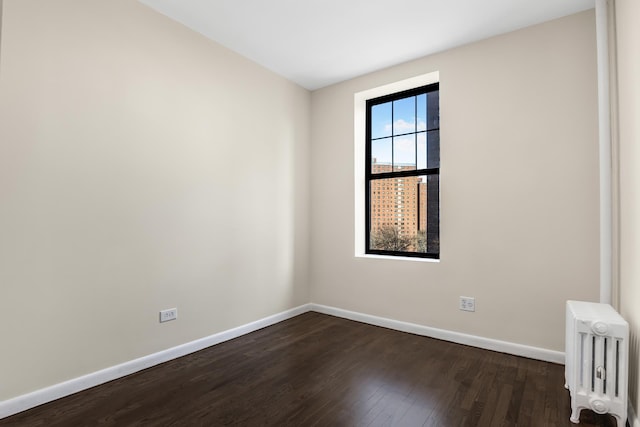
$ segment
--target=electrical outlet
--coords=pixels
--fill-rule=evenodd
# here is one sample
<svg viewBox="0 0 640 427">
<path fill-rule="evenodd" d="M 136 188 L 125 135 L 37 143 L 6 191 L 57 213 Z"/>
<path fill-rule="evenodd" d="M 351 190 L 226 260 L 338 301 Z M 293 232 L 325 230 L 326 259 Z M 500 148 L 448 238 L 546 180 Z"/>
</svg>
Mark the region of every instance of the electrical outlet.
<svg viewBox="0 0 640 427">
<path fill-rule="evenodd" d="M 459 309 L 463 311 L 466 311 L 475 312 L 475 298 L 471 297 L 467 297 L 461 296 L 460 299 L 460 305 Z"/>
<path fill-rule="evenodd" d="M 160 316 L 159 320 L 161 323 L 177 319 L 177 308 L 171 308 L 173 309 L 168 309 L 160 311 Z"/>
</svg>

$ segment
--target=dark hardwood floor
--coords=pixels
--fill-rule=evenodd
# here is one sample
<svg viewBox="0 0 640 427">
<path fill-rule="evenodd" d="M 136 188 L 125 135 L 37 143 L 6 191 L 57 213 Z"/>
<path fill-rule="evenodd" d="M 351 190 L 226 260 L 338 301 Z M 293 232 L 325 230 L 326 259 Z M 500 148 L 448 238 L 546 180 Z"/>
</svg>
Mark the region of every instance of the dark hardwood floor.
<svg viewBox="0 0 640 427">
<path fill-rule="evenodd" d="M 563 386 L 563 366 L 479 349 L 386 329 L 317 313 L 310 312 L 250 334 L 1 420 L 0 426 L 218 426 L 226 425 L 267 426 L 576 426 L 569 421 L 569 395 Z M 616 426 L 613 418 L 582 410 L 581 426 Z"/>
</svg>

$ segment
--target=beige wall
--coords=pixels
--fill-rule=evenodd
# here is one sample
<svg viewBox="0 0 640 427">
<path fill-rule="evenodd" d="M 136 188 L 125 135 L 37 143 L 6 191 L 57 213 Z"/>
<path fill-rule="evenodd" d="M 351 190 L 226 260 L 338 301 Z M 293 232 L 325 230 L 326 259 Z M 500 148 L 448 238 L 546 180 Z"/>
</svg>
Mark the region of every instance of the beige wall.
<svg viewBox="0 0 640 427">
<path fill-rule="evenodd" d="M 640 29 L 637 24 L 640 13 L 640 3 L 636 0 L 616 0 L 616 28 L 618 82 L 620 165 L 620 305 L 621 313 L 630 324 L 631 341 L 630 352 L 630 370 L 629 385 L 631 402 L 637 414 L 640 409 L 640 266 L 639 258 L 640 250 L 640 82 Z"/>
<path fill-rule="evenodd" d="M 307 302 L 308 226 L 308 161 L 310 93 L 132 0 L 6 0 L 3 13 L 0 79 L 0 300 L 1 310 L 0 401 L 265 317 Z M 179 320 L 159 325 L 158 310 L 178 306 Z"/>
<path fill-rule="evenodd" d="M 370 74 L 317 91 L 312 94 L 311 263 L 311 302 L 434 327 L 560 351 L 564 351 L 564 304 L 567 299 L 598 301 L 598 167 L 595 33 L 593 10 L 500 36 Z M 353 122 L 354 93 L 436 70 L 440 71 L 441 111 L 441 261 L 437 263 L 354 258 Z M 476 313 L 458 311 L 458 298 L 462 295 L 476 297 Z"/>
<path fill-rule="evenodd" d="M 3 0 L 0 0 L 0 63 L 1 61 L 1 54 L 2 36 L 2 26 L 3 18 L 2 20 L 3 4 Z"/>
</svg>

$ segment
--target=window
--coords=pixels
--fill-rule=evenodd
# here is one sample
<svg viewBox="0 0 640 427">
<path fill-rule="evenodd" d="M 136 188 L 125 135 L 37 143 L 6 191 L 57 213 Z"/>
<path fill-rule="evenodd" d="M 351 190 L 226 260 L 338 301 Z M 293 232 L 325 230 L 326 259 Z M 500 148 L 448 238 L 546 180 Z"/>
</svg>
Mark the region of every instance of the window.
<svg viewBox="0 0 640 427">
<path fill-rule="evenodd" d="M 371 254 L 431 258 L 439 259 L 439 188 L 440 152 L 439 83 L 427 85 L 366 100 L 365 194 L 365 254 Z"/>
</svg>

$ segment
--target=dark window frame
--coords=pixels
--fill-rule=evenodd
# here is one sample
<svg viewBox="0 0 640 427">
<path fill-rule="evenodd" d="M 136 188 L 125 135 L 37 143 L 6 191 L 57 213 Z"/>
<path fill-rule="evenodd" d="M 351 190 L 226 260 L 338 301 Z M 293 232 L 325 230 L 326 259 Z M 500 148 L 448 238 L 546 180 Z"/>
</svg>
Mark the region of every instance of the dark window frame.
<svg viewBox="0 0 640 427">
<path fill-rule="evenodd" d="M 440 259 L 439 242 L 437 252 L 418 252 L 371 249 L 371 198 L 371 182 L 384 179 L 435 175 L 438 179 L 438 200 L 439 195 L 440 164 L 435 168 L 393 171 L 393 165 L 391 172 L 372 173 L 372 136 L 371 132 L 372 116 L 372 107 L 408 97 L 439 91 L 439 82 L 430 84 L 366 100 L 365 163 L 365 254 L 434 259 Z M 437 207 L 438 219 L 437 231 L 439 240 L 440 216 L 440 206 L 438 201 Z M 426 129 L 425 133 L 435 130 L 440 131 L 439 123 L 437 128 Z M 416 131 L 408 134 L 416 134 L 420 132 Z M 394 122 L 392 114 L 392 127 Z"/>
</svg>

